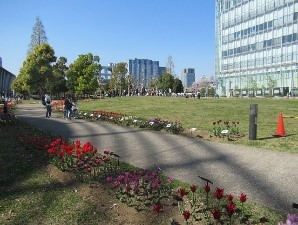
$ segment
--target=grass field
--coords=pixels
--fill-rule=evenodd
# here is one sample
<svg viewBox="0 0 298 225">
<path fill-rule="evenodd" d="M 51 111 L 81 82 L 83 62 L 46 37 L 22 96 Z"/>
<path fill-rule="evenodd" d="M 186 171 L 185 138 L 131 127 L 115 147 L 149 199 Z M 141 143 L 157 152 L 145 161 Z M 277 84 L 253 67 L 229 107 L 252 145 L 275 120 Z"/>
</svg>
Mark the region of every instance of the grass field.
<svg viewBox="0 0 298 225">
<path fill-rule="evenodd" d="M 286 135 L 286 137 L 272 138 L 277 128 L 278 116 L 281 111 L 284 117 L 293 116 L 298 117 L 298 99 L 289 99 L 275 98 L 271 99 L 251 98 L 221 98 L 217 99 L 211 98 L 201 98 L 201 100 L 190 98 L 162 97 L 142 97 L 138 96 L 133 97 L 110 98 L 97 100 L 87 100 L 79 102 L 79 110 L 87 111 L 104 110 L 108 112 L 120 113 L 145 119 L 155 118 L 159 118 L 170 121 L 180 121 L 185 129 L 196 128 L 203 131 L 212 131 L 213 127 L 213 122 L 218 120 L 239 122 L 238 128 L 244 136 L 239 140 L 230 143 L 257 147 L 277 151 L 285 151 L 294 153 L 298 153 L 296 145 L 298 142 L 297 130 L 298 118 L 283 118 Z M 248 136 L 249 132 L 249 112 L 251 104 L 258 104 L 257 129 L 257 140 L 249 140 Z M 224 138 L 220 141 L 226 141 Z"/>
</svg>

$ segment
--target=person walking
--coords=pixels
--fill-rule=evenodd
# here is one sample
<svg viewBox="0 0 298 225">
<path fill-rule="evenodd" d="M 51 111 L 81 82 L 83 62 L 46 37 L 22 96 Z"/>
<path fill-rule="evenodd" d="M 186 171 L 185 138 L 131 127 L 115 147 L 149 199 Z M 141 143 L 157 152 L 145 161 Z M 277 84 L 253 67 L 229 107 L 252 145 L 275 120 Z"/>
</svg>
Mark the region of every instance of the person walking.
<svg viewBox="0 0 298 225">
<path fill-rule="evenodd" d="M 72 115 L 74 118 L 74 119 L 78 118 L 78 106 L 76 101 L 73 101 L 72 103 L 72 107 L 71 112 L 72 110 Z"/>
<path fill-rule="evenodd" d="M 65 115 L 66 119 L 71 119 L 71 112 L 73 104 L 71 102 L 69 97 L 67 97 L 66 99 L 65 97 L 64 105 L 65 111 Z"/>
<path fill-rule="evenodd" d="M 45 97 L 46 112 L 46 118 L 51 118 L 52 107 L 51 104 L 52 102 L 50 96 L 46 94 Z"/>
</svg>

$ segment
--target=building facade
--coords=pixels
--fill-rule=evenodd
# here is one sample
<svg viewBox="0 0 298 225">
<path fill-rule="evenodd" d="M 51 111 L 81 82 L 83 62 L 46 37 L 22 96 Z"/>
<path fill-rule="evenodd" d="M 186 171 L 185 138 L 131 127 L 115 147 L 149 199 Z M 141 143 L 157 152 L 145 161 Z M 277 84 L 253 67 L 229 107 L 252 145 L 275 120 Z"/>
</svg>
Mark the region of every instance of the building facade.
<svg viewBox="0 0 298 225">
<path fill-rule="evenodd" d="M 215 69 L 217 84 L 217 91 L 219 95 L 230 96 L 244 96 L 253 95 L 257 96 L 274 95 L 283 96 L 289 94 L 293 96 L 298 94 L 298 39 L 297 35 L 298 27 L 298 0 L 216 0 L 216 48 Z"/>
<path fill-rule="evenodd" d="M 195 81 L 195 69 L 193 68 L 187 68 L 183 69 L 181 76 L 181 80 L 184 87 L 185 88 L 190 88 Z"/>
<path fill-rule="evenodd" d="M 12 91 L 11 86 L 16 77 L 16 76 L 11 73 L 5 69 L 1 66 L 0 69 L 0 91 L 1 95 L 0 97 L 4 96 L 4 97 L 12 95 L 13 92 Z"/>
<path fill-rule="evenodd" d="M 159 75 L 159 61 L 154 61 L 147 59 L 140 59 L 134 58 L 136 59 L 130 59 L 128 68 L 129 74 L 133 76 L 135 81 L 136 87 L 140 88 L 147 87 L 152 80 L 156 79 Z"/>
</svg>

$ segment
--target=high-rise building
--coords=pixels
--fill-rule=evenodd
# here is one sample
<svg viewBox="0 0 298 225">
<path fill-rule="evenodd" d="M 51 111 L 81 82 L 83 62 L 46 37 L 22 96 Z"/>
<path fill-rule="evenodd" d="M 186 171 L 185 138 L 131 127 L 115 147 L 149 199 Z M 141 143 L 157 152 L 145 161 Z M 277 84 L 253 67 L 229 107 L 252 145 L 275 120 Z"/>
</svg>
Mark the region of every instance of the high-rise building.
<svg viewBox="0 0 298 225">
<path fill-rule="evenodd" d="M 298 0 L 216 0 L 216 55 L 215 66 L 218 94 L 227 96 L 246 95 L 265 95 L 270 94 L 277 95 L 298 94 L 298 39 L 297 35 L 298 29 Z"/>
<path fill-rule="evenodd" d="M 2 58 L 0 56 L 0 67 L 2 67 Z"/>
<path fill-rule="evenodd" d="M 184 88 L 188 88 L 192 86 L 191 85 L 195 82 L 195 69 L 193 68 L 187 68 L 183 69 L 181 76 L 181 80 L 184 87 Z"/>
<path fill-rule="evenodd" d="M 130 59 L 129 62 L 129 66 L 128 71 L 129 69 L 129 74 L 133 76 L 135 80 L 136 85 L 138 88 L 147 87 L 151 80 L 156 79 L 159 75 L 159 61 L 154 61 L 147 59 L 140 59 L 134 58 L 136 59 Z"/>
</svg>

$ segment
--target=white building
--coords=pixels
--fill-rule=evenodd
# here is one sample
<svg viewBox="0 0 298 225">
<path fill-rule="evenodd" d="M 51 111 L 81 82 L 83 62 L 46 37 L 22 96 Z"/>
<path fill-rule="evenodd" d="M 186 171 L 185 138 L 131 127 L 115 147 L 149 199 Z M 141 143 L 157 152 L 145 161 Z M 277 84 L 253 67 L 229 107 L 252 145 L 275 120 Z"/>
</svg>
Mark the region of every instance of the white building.
<svg viewBox="0 0 298 225">
<path fill-rule="evenodd" d="M 259 95 L 264 95 L 271 94 L 284 96 L 289 93 L 298 95 L 298 39 L 297 35 L 298 27 L 298 0 L 216 0 L 216 65 L 215 67 L 217 83 L 217 90 L 219 95 L 234 96 L 240 95 L 247 96 L 248 94 Z"/>
</svg>

